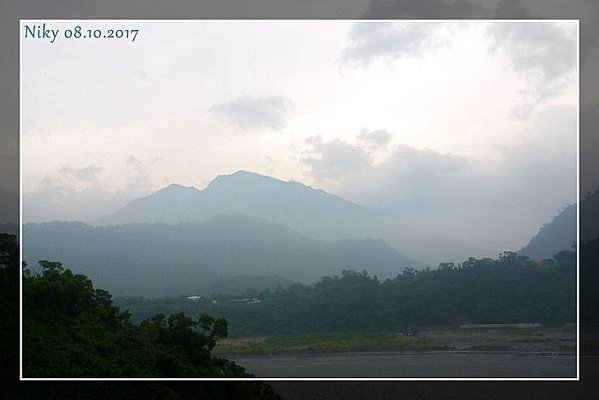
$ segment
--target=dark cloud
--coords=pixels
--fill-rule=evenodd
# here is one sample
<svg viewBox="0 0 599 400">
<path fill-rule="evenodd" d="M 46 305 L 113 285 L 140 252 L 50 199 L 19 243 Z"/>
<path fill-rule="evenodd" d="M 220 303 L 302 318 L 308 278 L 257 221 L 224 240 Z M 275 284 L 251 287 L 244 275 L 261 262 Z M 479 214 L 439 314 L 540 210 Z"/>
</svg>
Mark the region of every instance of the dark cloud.
<svg viewBox="0 0 599 400">
<path fill-rule="evenodd" d="M 248 129 L 267 128 L 279 131 L 285 128 L 287 120 L 292 104 L 291 100 L 278 96 L 258 97 L 243 96 L 232 101 L 212 106 L 209 110 L 224 118 L 228 122 L 243 129 Z"/>
</svg>

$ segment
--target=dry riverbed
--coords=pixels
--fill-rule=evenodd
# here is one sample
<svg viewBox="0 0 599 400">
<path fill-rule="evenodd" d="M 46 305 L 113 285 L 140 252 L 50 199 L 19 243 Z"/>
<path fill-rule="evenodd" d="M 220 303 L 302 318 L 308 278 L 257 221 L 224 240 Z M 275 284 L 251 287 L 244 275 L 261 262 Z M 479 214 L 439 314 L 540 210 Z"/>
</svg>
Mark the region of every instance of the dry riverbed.
<svg viewBox="0 0 599 400">
<path fill-rule="evenodd" d="M 331 352 L 380 351 L 465 351 L 522 352 L 576 353 L 576 328 L 572 326 L 557 327 L 511 328 L 426 329 L 392 332 L 374 332 L 308 333 L 225 339 L 219 342 L 215 350 L 216 355 L 244 355 L 253 354 L 260 355 Z"/>
</svg>

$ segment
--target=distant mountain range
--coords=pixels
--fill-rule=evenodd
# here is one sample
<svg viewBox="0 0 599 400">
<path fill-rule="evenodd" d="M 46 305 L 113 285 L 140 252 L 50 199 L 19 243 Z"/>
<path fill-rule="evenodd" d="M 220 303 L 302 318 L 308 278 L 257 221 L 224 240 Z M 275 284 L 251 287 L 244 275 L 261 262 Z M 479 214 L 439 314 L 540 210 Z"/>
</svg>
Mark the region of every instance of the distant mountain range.
<svg viewBox="0 0 599 400">
<path fill-rule="evenodd" d="M 288 182 L 246 171 L 239 171 L 231 175 L 222 175 L 216 178 L 203 190 L 177 185 L 170 185 L 146 197 L 134 200 L 122 209 L 95 221 L 95 225 L 118 225 L 128 223 L 149 223 L 160 222 L 172 224 L 182 222 L 204 221 L 214 216 L 226 214 L 241 214 L 285 225 L 306 236 L 317 240 L 334 241 L 345 239 L 381 238 L 400 252 L 434 266 L 441 262 L 452 261 L 460 262 L 471 256 L 481 256 L 495 253 L 438 234 L 410 229 L 398 219 L 384 212 L 372 210 L 323 191 L 295 182 Z"/>
<path fill-rule="evenodd" d="M 365 269 L 381 278 L 394 277 L 406 267 L 434 266 L 439 262 L 451 261 L 460 262 L 468 258 L 494 255 L 440 235 L 418 231 L 404 227 L 401 221 L 387 214 L 358 205 L 331 194 L 294 182 L 287 182 L 241 170 L 234 174 L 217 177 L 203 190 L 173 184 L 143 198 L 133 200 L 124 208 L 97 221 L 95 226 L 74 222 L 56 222 L 24 225 L 24 260 L 31 264 L 41 259 L 61 261 L 76 272 L 88 274 L 100 287 L 106 288 L 118 296 L 160 296 L 217 292 L 234 293 L 251 287 L 262 288 L 290 285 L 292 281 L 311 282 L 325 275 L 337 274 L 343 269 Z M 576 206 L 571 204 L 541 229 L 519 253 L 535 259 L 550 258 L 559 251 L 571 249 L 576 239 Z M 580 209 L 587 222 L 582 225 L 583 239 L 594 237 L 592 231 L 599 233 L 599 217 L 592 222 L 588 217 L 599 212 L 599 191 L 585 196 Z"/>
<path fill-rule="evenodd" d="M 174 224 L 156 223 L 137 223 L 115 226 L 92 226 L 74 222 L 56 222 L 37 224 L 25 224 L 24 229 L 24 259 L 30 266 L 42 259 L 60 261 L 75 272 L 89 275 L 99 287 L 109 289 L 115 296 L 160 296 L 214 292 L 224 285 L 223 279 L 242 275 L 249 276 L 246 287 L 237 279 L 237 289 L 256 287 L 261 277 L 272 282 L 271 287 L 291 281 L 312 282 L 325 275 L 339 274 L 342 269 L 366 269 L 382 278 L 395 276 L 408 266 L 416 267 L 424 264 L 402 255 L 380 239 L 346 239 L 334 242 L 326 242 L 308 238 L 281 224 L 242 215 L 218 215 L 205 221 Z"/>
</svg>

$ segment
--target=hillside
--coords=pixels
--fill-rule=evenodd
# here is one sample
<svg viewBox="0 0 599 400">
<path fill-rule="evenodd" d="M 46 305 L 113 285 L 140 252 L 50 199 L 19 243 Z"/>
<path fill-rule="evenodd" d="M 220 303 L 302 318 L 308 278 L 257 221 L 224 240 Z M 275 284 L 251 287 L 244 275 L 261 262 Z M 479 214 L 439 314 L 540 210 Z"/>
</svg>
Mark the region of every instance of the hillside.
<svg viewBox="0 0 599 400">
<path fill-rule="evenodd" d="M 381 211 L 375 211 L 345 200 L 338 196 L 295 182 L 288 182 L 246 171 L 239 171 L 231 175 L 221 175 L 208 184 L 203 190 L 177 185 L 170 185 L 148 196 L 131 201 L 126 207 L 96 221 L 96 225 L 116 225 L 128 223 L 152 223 L 156 222 L 171 223 L 202 221 L 214 216 L 224 214 L 242 214 L 285 225 L 307 237 L 318 240 L 333 241 L 344 239 L 363 239 L 375 236 L 383 239 L 398 251 L 434 266 L 441 262 L 451 261 L 460 262 L 470 256 L 481 256 L 496 253 L 483 250 L 438 234 L 411 229 L 396 218 Z"/>
<path fill-rule="evenodd" d="M 542 226 L 539 231 L 530 241 L 527 245 L 518 252 L 521 255 L 529 257 L 536 260 L 552 258 L 552 256 L 563 250 L 571 250 L 576 241 L 576 205 L 574 204 L 565 208 L 549 223 Z"/>
<path fill-rule="evenodd" d="M 550 258 L 555 254 L 563 250 L 571 250 L 576 241 L 576 223 L 577 219 L 576 210 L 576 205 L 574 204 L 564 208 L 551 222 L 542 226 L 537 234 L 531 238 L 530 242 L 525 247 L 518 251 L 519 254 L 535 259 Z M 582 199 L 580 206 L 580 237 L 582 242 L 590 241 L 599 237 L 599 187 L 595 192 L 586 194 Z"/>
<path fill-rule="evenodd" d="M 79 223 L 56 222 L 40 224 L 25 224 L 24 229 L 24 260 L 31 265 L 41 259 L 58 260 L 93 279 L 99 287 L 107 289 L 119 296 L 160 296 L 190 294 L 203 294 L 220 290 L 228 285 L 222 280 L 242 275 L 255 277 L 251 279 L 232 278 L 228 283 L 236 282 L 237 291 L 258 286 L 274 288 L 278 285 L 287 286 L 289 281 L 312 282 L 323 275 L 338 273 L 343 269 L 366 269 L 382 277 L 395 276 L 408 266 L 423 265 L 401 254 L 382 241 L 377 239 L 347 240 L 332 243 L 310 239 L 282 225 L 240 215 L 220 215 L 203 222 L 193 222 L 171 225 L 162 223 L 148 224 L 129 224 L 118 226 L 95 227 Z M 261 277 L 271 285 L 259 284 Z"/>
</svg>

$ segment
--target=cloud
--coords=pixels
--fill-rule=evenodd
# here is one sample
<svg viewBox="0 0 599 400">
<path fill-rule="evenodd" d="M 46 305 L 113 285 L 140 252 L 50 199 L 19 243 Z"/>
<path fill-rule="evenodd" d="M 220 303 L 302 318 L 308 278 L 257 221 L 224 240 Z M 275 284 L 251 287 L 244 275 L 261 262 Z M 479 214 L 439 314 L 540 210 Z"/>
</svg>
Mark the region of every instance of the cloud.
<svg viewBox="0 0 599 400">
<path fill-rule="evenodd" d="M 59 175 L 66 175 L 71 176 L 75 178 L 80 181 L 87 182 L 92 182 L 96 181 L 100 172 L 105 168 L 94 165 L 90 165 L 85 167 L 79 168 L 74 168 L 69 165 L 65 165 L 59 169 Z"/>
<path fill-rule="evenodd" d="M 491 53 L 502 53 L 509 61 L 509 67 L 525 78 L 526 87 L 518 92 L 519 100 L 513 110 L 513 116 L 519 119 L 526 119 L 537 109 L 538 105 L 551 98 L 558 96 L 574 80 L 577 62 L 577 40 L 575 26 L 562 24 L 552 21 L 530 23 L 525 21 L 503 21 L 489 23 L 485 33 L 488 43 L 488 48 Z M 452 34 L 465 27 L 464 22 L 431 22 L 408 21 L 399 23 L 383 22 L 356 22 L 348 34 L 348 44 L 340 56 L 341 63 L 355 67 L 366 67 L 378 60 L 392 61 L 403 58 L 415 58 L 422 57 L 431 52 L 450 45 Z M 450 15 L 446 9 L 459 9 L 470 3 L 464 2 L 446 3 L 442 1 L 426 1 L 416 7 L 406 1 L 397 1 L 383 4 L 393 4 L 405 10 L 436 10 L 446 17 Z M 513 12 L 529 15 L 528 9 L 518 0 L 500 0 L 493 9 L 485 9 L 486 15 L 508 15 Z"/>
<path fill-rule="evenodd" d="M 364 144 L 371 149 L 383 149 L 387 147 L 392 139 L 392 135 L 388 131 L 384 129 L 379 129 L 372 131 L 366 130 L 368 129 L 363 129 L 357 137 L 358 141 Z"/>
<path fill-rule="evenodd" d="M 65 220 L 92 221 L 98 218 L 124 206 L 130 198 L 128 194 L 121 192 L 114 192 L 105 190 L 98 186 L 91 186 L 84 188 L 79 188 L 48 179 L 39 189 L 34 192 L 23 194 L 23 222 L 40 222 L 54 220 Z"/>
<path fill-rule="evenodd" d="M 319 184 L 330 185 L 334 192 L 347 196 L 362 203 L 374 204 L 388 208 L 417 208 L 422 209 L 438 205 L 438 195 L 434 194 L 446 185 L 444 181 L 458 171 L 468 166 L 468 161 L 463 157 L 427 149 L 420 149 L 405 145 L 394 146 L 384 160 L 375 163 L 372 151 L 362 147 L 364 131 L 356 137 L 358 145 L 336 139 L 325 143 L 320 137 L 312 138 L 308 141 L 310 156 L 301 160 L 309 169 L 309 173 Z"/>
<path fill-rule="evenodd" d="M 542 224 L 550 220 L 565 206 L 576 200 L 576 109 L 572 107 L 552 106 L 539 112 L 535 117 L 533 128 L 523 131 L 519 141 L 494 147 L 488 157 L 477 158 L 402 145 L 388 146 L 381 157 L 374 157 L 374 151 L 367 147 L 358 134 L 355 141 L 311 139 L 308 145 L 308 157 L 302 157 L 308 175 L 316 186 L 358 203 L 384 209 L 394 214 L 410 227 L 439 233 L 485 247 L 492 246 L 503 250 L 523 246 Z"/>
<path fill-rule="evenodd" d="M 98 175 L 105 169 L 95 165 L 90 165 L 78 168 L 73 167 L 69 164 L 65 164 L 54 173 L 55 174 L 45 176 L 40 183 L 40 189 L 46 189 L 51 188 L 57 190 L 63 190 L 69 187 L 73 187 L 81 189 L 88 187 L 93 186 L 98 184 Z"/>
<path fill-rule="evenodd" d="M 149 172 L 147 163 L 140 160 L 131 154 L 127 158 L 127 166 L 129 170 L 129 175 L 128 190 L 131 192 L 142 192 L 148 190 L 152 188 L 149 178 L 150 173 Z M 148 164 L 155 163 L 157 159 L 156 159 Z"/>
<path fill-rule="evenodd" d="M 145 79 L 149 76 L 147 74 L 144 70 L 140 69 L 136 69 L 138 70 L 135 70 L 134 75 L 135 76 L 140 79 Z"/>
<path fill-rule="evenodd" d="M 229 123 L 243 129 L 249 129 L 268 128 L 277 131 L 283 130 L 286 126 L 289 113 L 292 106 L 291 100 L 279 96 L 259 97 L 242 96 L 232 101 L 212 106 L 209 110 L 219 115 Z"/>
<path fill-rule="evenodd" d="M 529 86 L 522 94 L 522 102 L 514 111 L 515 116 L 522 119 L 527 118 L 536 109 L 537 105 L 547 99 L 558 95 L 575 77 L 577 61 L 577 44 L 576 31 L 572 29 L 567 29 L 551 21 L 534 23 L 520 22 L 494 22 L 487 28 L 486 33 L 490 40 L 489 49 L 494 52 L 502 52 L 509 58 L 512 68 L 518 73 L 524 76 Z"/>
<path fill-rule="evenodd" d="M 150 180 L 150 167 L 162 160 L 156 158 L 148 162 L 141 160 L 131 154 L 124 161 L 126 167 L 125 171 L 128 180 L 123 188 L 114 190 L 106 190 L 101 174 L 106 168 L 94 164 L 81 167 L 77 167 L 67 164 L 43 178 L 37 190 L 23 194 L 23 217 L 25 222 L 37 222 L 57 219 L 67 220 L 93 221 L 98 218 L 124 206 L 129 200 L 146 194 L 153 189 Z"/>
<path fill-rule="evenodd" d="M 354 171 L 358 171 L 371 165 L 370 155 L 366 151 L 359 147 L 345 142 L 338 139 L 328 142 L 324 142 L 321 137 L 316 136 L 306 139 L 305 143 L 309 146 L 308 155 L 301 158 L 301 162 L 309 167 L 313 177 L 317 179 L 335 179 L 340 178 L 349 170 Z"/>
<path fill-rule="evenodd" d="M 348 35 L 349 44 L 344 50 L 341 56 L 341 63 L 359 67 L 369 66 L 374 60 L 381 59 L 391 61 L 398 58 L 422 56 L 429 51 L 448 45 L 450 41 L 446 35 L 446 30 L 451 24 L 441 24 L 437 22 L 386 22 L 355 22 Z"/>
</svg>

